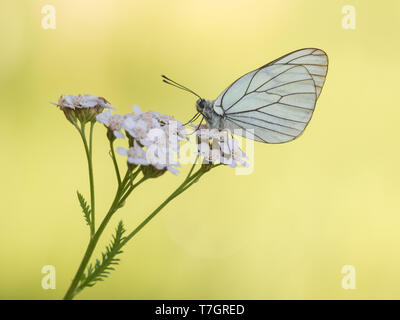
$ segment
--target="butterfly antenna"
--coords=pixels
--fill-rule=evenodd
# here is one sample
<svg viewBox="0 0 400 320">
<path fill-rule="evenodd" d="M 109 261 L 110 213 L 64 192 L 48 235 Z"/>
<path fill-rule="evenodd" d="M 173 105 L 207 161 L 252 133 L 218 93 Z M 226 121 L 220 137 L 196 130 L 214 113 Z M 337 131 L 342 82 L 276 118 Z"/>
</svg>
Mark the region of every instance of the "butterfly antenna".
<svg viewBox="0 0 400 320">
<path fill-rule="evenodd" d="M 164 75 L 161 75 L 163 79 L 163 83 L 164 82 L 175 87 L 188 92 L 191 93 L 196 96 L 200 99 L 202 99 L 201 96 L 196 93 L 190 89 L 184 86 L 169 78 Z"/>
</svg>

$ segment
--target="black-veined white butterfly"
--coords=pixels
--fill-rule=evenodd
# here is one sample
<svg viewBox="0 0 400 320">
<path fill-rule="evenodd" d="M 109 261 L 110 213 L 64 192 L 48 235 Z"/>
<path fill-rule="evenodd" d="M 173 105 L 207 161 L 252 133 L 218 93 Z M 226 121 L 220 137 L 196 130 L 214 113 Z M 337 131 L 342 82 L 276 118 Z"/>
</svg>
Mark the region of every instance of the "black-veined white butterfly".
<svg viewBox="0 0 400 320">
<path fill-rule="evenodd" d="M 254 140 L 267 143 L 282 143 L 290 141 L 300 136 L 308 124 L 312 116 L 316 102 L 320 94 L 325 81 L 328 67 L 328 57 L 324 51 L 314 48 L 307 48 L 292 52 L 240 77 L 226 89 L 213 101 L 203 99 L 193 91 L 164 76 L 164 82 L 194 94 L 199 98 L 196 103 L 196 108 L 198 112 L 192 120 L 202 115 L 206 121 L 209 127 L 220 130 L 229 129 Z"/>
</svg>

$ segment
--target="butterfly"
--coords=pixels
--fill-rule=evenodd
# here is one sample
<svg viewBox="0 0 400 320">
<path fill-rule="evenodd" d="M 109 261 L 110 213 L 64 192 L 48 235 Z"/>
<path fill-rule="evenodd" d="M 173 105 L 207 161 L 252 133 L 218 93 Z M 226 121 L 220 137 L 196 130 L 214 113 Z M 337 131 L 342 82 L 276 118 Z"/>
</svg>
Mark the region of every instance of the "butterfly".
<svg viewBox="0 0 400 320">
<path fill-rule="evenodd" d="M 303 133 L 311 118 L 326 78 L 328 66 L 328 56 L 323 50 L 314 48 L 305 48 L 287 54 L 261 67 L 242 76 L 225 89 L 215 100 L 207 100 L 202 98 L 195 92 L 163 75 L 164 82 L 194 94 L 199 98 L 196 102 L 197 113 L 190 121 L 196 120 L 199 116 L 203 116 L 209 127 L 220 130 L 229 129 L 235 133 L 260 142 L 277 144 L 294 140 Z"/>
</svg>

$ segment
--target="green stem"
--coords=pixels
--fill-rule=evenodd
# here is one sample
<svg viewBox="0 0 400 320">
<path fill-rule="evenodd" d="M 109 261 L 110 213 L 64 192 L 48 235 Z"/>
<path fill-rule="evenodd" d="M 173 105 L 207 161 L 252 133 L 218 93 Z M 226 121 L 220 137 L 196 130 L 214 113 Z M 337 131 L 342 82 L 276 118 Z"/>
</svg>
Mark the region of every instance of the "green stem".
<svg viewBox="0 0 400 320">
<path fill-rule="evenodd" d="M 129 175 L 130 171 L 128 170 L 123 181 L 118 189 L 112 204 L 108 212 L 93 237 L 89 242 L 88 246 L 85 253 L 80 265 L 66 294 L 64 297 L 64 300 L 72 300 L 74 296 L 78 293 L 76 289 L 77 289 L 80 280 L 87 266 L 100 237 L 104 230 L 114 213 L 118 210 L 120 202 L 122 195 L 122 190 L 125 184 L 129 182 Z M 134 185 L 137 187 L 139 184 Z"/>
<path fill-rule="evenodd" d="M 190 175 L 193 170 L 196 163 L 194 163 L 187 177 L 184 181 L 166 200 L 158 207 L 145 219 L 122 241 L 120 247 L 121 248 L 141 230 L 145 226 L 172 200 L 182 193 L 206 172 L 200 168 L 196 173 L 191 176 Z"/>
<path fill-rule="evenodd" d="M 110 140 L 110 149 L 111 155 L 113 162 L 115 170 L 116 176 L 117 176 L 118 186 L 122 185 L 121 184 L 121 178 L 119 169 L 115 154 L 114 149 L 114 140 Z"/>
<path fill-rule="evenodd" d="M 95 196 L 94 185 L 93 164 L 93 156 L 92 158 L 93 150 L 93 134 L 95 122 L 93 121 L 90 126 L 89 149 L 90 158 L 89 163 L 89 170 L 90 184 L 91 204 L 91 219 L 92 227 L 91 231 L 93 236 L 95 229 Z"/>
<path fill-rule="evenodd" d="M 193 164 L 188 174 L 189 175 L 187 175 L 185 180 L 189 178 L 195 167 L 195 166 L 197 163 L 199 156 L 199 154 L 197 154 L 194 162 L 193 163 Z"/>
<path fill-rule="evenodd" d="M 138 185 L 142 183 L 149 178 L 143 177 L 137 182 L 137 183 L 130 186 L 130 188 L 126 191 L 125 195 L 124 192 L 119 202 L 121 204 L 126 200 L 131 193 Z M 131 182 L 129 183 L 131 184 Z"/>
<path fill-rule="evenodd" d="M 94 122 L 92 122 L 90 129 L 90 135 L 89 146 L 85 134 L 85 123 L 81 123 L 81 128 L 75 122 L 74 124 L 81 136 L 83 142 L 88 163 L 89 179 L 90 186 L 91 208 L 90 229 L 90 233 L 91 239 L 95 232 L 95 202 L 94 181 L 93 174 L 92 151 L 92 142 Z"/>
</svg>

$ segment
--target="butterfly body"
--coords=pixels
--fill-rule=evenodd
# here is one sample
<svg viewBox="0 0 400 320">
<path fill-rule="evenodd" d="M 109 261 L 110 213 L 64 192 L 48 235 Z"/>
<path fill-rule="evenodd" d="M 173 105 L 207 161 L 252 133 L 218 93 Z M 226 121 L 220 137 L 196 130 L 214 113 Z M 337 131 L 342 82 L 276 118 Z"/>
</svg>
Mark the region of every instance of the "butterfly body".
<svg viewBox="0 0 400 320">
<path fill-rule="evenodd" d="M 242 76 L 234 82 L 213 101 L 202 99 L 196 101 L 196 110 L 201 113 L 210 127 L 220 130 L 228 129 L 237 134 L 244 135 L 248 138 L 265 143 L 281 143 L 290 141 L 300 136 L 310 121 L 317 100 L 321 92 L 326 77 L 328 65 L 328 57 L 324 51 L 314 48 L 307 48 L 292 52 Z"/>
<path fill-rule="evenodd" d="M 201 113 L 206 121 L 209 127 L 214 129 L 222 130 L 226 128 L 223 117 L 223 114 L 218 114 L 214 108 L 214 101 L 202 99 L 198 99 L 196 102 L 196 107 L 197 111 Z"/>
</svg>

